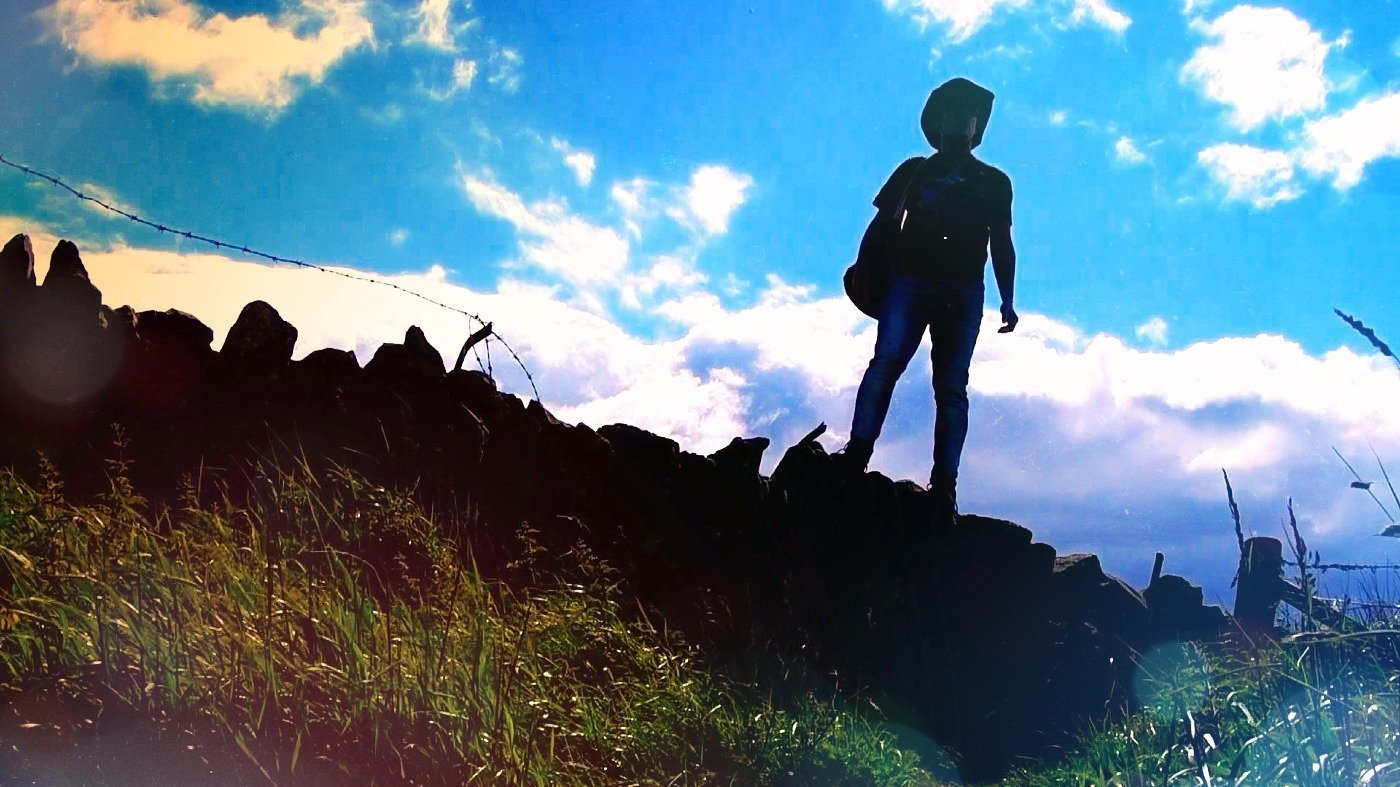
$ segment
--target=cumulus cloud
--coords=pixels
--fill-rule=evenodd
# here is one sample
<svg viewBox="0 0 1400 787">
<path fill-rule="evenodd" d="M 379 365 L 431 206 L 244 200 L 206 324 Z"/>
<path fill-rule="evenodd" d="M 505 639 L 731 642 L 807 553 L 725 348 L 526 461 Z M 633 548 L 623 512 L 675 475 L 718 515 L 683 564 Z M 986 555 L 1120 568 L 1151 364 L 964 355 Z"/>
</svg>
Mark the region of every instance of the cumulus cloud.
<svg viewBox="0 0 1400 787">
<path fill-rule="evenodd" d="M 934 26 L 944 28 L 947 38 L 953 42 L 965 41 L 991 22 L 996 15 L 1016 11 L 1036 12 L 1046 15 L 1058 24 L 1077 26 L 1089 23 L 1103 28 L 1120 35 L 1131 23 L 1131 19 L 1104 0 L 881 0 L 887 11 L 908 16 L 923 28 Z"/>
<path fill-rule="evenodd" d="M 1248 145 L 1223 142 L 1200 151 L 1196 159 L 1219 185 L 1224 186 L 1226 200 L 1247 202 L 1257 208 L 1265 208 L 1300 197 L 1304 190 L 1295 182 L 1295 170 L 1292 157 L 1288 152 L 1263 149 Z"/>
<path fill-rule="evenodd" d="M 747 200 L 747 193 L 753 184 L 752 178 L 745 174 L 736 172 L 722 165 L 704 165 L 694 171 L 689 184 L 684 191 L 682 200 L 668 212 L 678 222 L 692 226 L 705 233 L 715 235 L 726 233 L 730 217 Z"/>
<path fill-rule="evenodd" d="M 1137 145 L 1131 137 L 1122 136 L 1115 142 L 1114 149 L 1115 160 L 1119 163 L 1129 166 L 1147 163 L 1150 159 Z"/>
<path fill-rule="evenodd" d="M 1193 20 L 1191 27 L 1214 42 L 1200 46 L 1180 72 L 1183 79 L 1198 86 L 1208 98 L 1230 107 L 1230 122 L 1243 132 L 1254 129 L 1269 120 L 1295 117 L 1324 108 L 1329 89 L 1322 68 L 1331 47 L 1309 24 L 1286 9 L 1240 5 L 1211 21 Z"/>
<path fill-rule="evenodd" d="M 575 148 L 566 141 L 559 138 L 552 138 L 550 142 L 552 148 L 562 155 L 564 163 L 574 174 L 579 185 L 585 187 L 590 186 L 596 167 L 596 156 L 591 152 Z"/>
<path fill-rule="evenodd" d="M 362 0 L 302 0 L 275 19 L 259 14 L 232 17 L 223 13 L 209 13 L 188 0 L 57 0 L 48 15 L 60 39 L 84 62 L 98 66 L 132 66 L 145 69 L 155 82 L 184 91 L 187 87 L 195 103 L 279 112 L 291 103 L 305 86 L 321 84 L 330 68 L 358 47 L 373 43 L 373 29 Z"/>
<path fill-rule="evenodd" d="M 1382 96 L 1363 100 L 1347 110 L 1309 122 L 1304 128 L 1304 139 L 1298 154 L 1299 162 L 1310 173 L 1319 177 L 1330 177 L 1335 188 L 1344 192 L 1360 182 L 1365 168 L 1374 161 L 1383 158 L 1400 156 L 1400 93 L 1390 92 Z"/>
</svg>

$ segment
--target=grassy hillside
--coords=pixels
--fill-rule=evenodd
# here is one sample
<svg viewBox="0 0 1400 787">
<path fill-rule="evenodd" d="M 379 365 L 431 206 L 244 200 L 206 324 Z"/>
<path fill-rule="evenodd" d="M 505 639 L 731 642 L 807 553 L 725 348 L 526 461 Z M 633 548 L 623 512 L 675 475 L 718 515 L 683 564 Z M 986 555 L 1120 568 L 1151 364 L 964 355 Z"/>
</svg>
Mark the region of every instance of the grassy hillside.
<svg viewBox="0 0 1400 787">
<path fill-rule="evenodd" d="M 263 468 L 252 499 L 234 503 L 191 480 L 178 504 L 154 507 L 137 497 L 116 463 L 109 493 L 92 505 L 70 505 L 53 473 L 33 487 L 0 470 L 0 736 L 13 742 L 0 751 L 0 770 L 33 779 L 61 773 L 110 782 L 177 773 L 233 783 L 650 784 L 727 783 L 934 784 L 914 755 L 897 747 L 893 735 L 790 678 L 775 685 L 741 686 L 703 667 L 693 649 L 649 620 L 610 580 L 607 567 L 579 547 L 576 573 L 539 577 L 528 558 L 512 568 L 527 580 L 514 591 L 482 579 L 453 533 L 474 523 L 437 518 L 396 493 L 344 471 L 314 476 L 304 469 Z"/>
</svg>

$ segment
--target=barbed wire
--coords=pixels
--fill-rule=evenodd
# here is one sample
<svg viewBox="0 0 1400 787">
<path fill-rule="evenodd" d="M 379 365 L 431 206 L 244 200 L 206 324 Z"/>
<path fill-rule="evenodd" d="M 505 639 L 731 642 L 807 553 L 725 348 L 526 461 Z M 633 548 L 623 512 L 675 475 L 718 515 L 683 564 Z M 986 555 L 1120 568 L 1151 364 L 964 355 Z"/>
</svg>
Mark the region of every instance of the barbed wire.
<svg viewBox="0 0 1400 787">
<path fill-rule="evenodd" d="M 1312 570 L 1323 571 L 1333 570 L 1340 571 L 1400 571 L 1400 565 L 1393 564 L 1381 565 L 1357 564 L 1335 563 L 1325 563 L 1323 564 L 1308 564 L 1308 568 Z"/>
<path fill-rule="evenodd" d="M 98 197 L 86 194 L 57 177 L 11 160 L 0 153 L 0 164 L 47 182 L 67 192 L 78 199 L 92 203 L 107 211 L 143 226 L 222 249 L 239 252 L 271 261 L 319 271 L 348 279 L 387 287 L 441 308 L 457 313 L 485 326 L 487 322 L 475 314 L 382 279 L 352 273 L 301 260 L 263 252 L 243 244 L 232 243 L 155 222 L 113 205 Z M 540 396 L 532 374 L 510 344 L 494 330 L 486 337 L 488 360 L 490 339 L 494 337 L 520 367 L 530 385 L 535 399 L 540 402 Z M 477 364 L 481 366 L 480 354 L 476 352 Z M 490 376 L 489 366 L 482 366 L 483 370 Z"/>
</svg>

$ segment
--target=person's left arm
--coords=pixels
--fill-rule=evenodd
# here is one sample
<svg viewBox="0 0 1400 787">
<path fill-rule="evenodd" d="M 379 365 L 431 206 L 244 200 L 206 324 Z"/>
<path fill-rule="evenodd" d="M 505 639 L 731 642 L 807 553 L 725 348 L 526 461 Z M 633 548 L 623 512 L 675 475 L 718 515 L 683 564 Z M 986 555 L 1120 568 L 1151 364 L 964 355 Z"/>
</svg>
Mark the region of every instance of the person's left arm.
<svg viewBox="0 0 1400 787">
<path fill-rule="evenodd" d="M 1019 319 L 1014 308 L 1014 283 L 1016 267 L 1016 256 L 1011 235 L 1011 221 L 999 221 L 990 226 L 990 250 L 993 269 L 1001 300 L 1001 314 L 1003 323 L 998 332 L 1005 333 L 1014 331 Z"/>
<path fill-rule="evenodd" d="M 999 330 L 1000 334 L 1014 331 L 1019 319 L 1014 307 L 1016 256 L 1011 236 L 1011 214 L 1012 192 L 1010 179 L 998 170 L 994 170 L 996 177 L 992 200 L 989 227 L 989 242 L 992 265 L 1001 300 L 1001 314 L 1003 323 Z"/>
</svg>

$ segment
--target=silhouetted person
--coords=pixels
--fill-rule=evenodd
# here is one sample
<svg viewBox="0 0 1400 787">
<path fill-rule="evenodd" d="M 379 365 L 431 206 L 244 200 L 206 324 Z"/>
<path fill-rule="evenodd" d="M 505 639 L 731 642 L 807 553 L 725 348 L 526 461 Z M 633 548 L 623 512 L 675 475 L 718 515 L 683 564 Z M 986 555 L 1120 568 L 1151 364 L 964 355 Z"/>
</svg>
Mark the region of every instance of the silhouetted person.
<svg viewBox="0 0 1400 787">
<path fill-rule="evenodd" d="M 980 327 L 984 297 L 984 270 L 989 248 L 1000 296 L 1003 333 L 1013 330 L 1019 320 L 1013 306 L 1015 256 L 1011 235 L 1012 184 L 1005 173 L 975 158 L 971 152 L 980 142 L 990 113 L 993 94 L 965 79 L 955 78 L 932 91 L 921 118 L 923 132 L 936 151 L 932 156 L 912 158 L 900 164 L 875 198 L 878 225 L 890 227 L 893 279 L 878 311 L 878 332 L 873 355 L 857 393 L 850 440 L 839 456 L 846 465 L 864 471 L 887 413 L 895 384 L 918 346 L 926 327 L 931 340 L 932 383 L 936 408 L 930 489 L 956 514 L 956 478 L 968 427 L 968 370 Z"/>
</svg>

